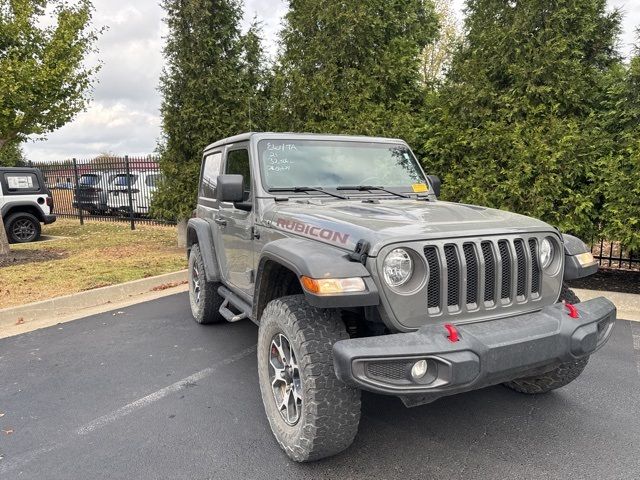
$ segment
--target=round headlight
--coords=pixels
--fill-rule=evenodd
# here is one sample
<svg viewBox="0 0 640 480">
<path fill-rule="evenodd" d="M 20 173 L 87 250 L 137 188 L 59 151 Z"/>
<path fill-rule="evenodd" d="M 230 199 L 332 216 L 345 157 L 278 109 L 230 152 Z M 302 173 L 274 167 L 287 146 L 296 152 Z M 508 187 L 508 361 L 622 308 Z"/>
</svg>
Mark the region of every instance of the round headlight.
<svg viewBox="0 0 640 480">
<path fill-rule="evenodd" d="M 553 243 L 547 238 L 542 240 L 540 248 L 540 260 L 542 268 L 544 269 L 548 268 L 551 264 L 553 260 L 554 256 L 554 250 Z"/>
<path fill-rule="evenodd" d="M 386 257 L 383 264 L 383 275 L 387 284 L 392 287 L 397 287 L 406 283 L 411 277 L 413 269 L 413 263 L 410 256 L 406 250 L 399 248 L 391 251 Z"/>
</svg>

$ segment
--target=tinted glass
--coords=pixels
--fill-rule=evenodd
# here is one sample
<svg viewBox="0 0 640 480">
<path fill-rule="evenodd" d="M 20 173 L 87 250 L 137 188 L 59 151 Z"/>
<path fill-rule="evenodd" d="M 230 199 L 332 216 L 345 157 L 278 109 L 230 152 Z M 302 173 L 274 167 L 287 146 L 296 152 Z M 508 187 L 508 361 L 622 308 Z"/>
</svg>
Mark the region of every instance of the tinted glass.
<svg viewBox="0 0 640 480">
<path fill-rule="evenodd" d="M 243 176 L 243 183 L 245 195 L 244 196 L 244 200 L 246 201 L 250 198 L 251 180 L 249 154 L 247 149 L 240 149 L 236 150 L 228 151 L 225 172 L 227 174 L 235 174 Z"/>
<path fill-rule="evenodd" d="M 220 152 L 216 152 L 205 157 L 200 191 L 200 195 L 209 198 L 215 198 L 216 194 L 215 191 L 217 182 L 217 178 L 220 174 L 222 155 Z"/>
<path fill-rule="evenodd" d="M 306 140 L 298 141 L 264 140 L 259 142 L 258 149 L 266 188 L 305 186 L 332 188 L 339 186 L 365 185 L 404 188 L 411 192 L 411 184 L 424 183 L 425 179 L 412 153 L 406 146 L 389 144 L 339 141 L 312 141 Z"/>
<path fill-rule="evenodd" d="M 115 186 L 126 187 L 127 187 L 127 175 L 125 174 L 118 174 L 114 179 L 113 183 Z M 130 185 L 133 185 L 136 181 L 138 177 L 138 175 L 131 174 L 129 175 L 130 179 Z"/>
<path fill-rule="evenodd" d="M 85 186 L 93 186 L 97 184 L 99 180 L 99 176 L 95 174 L 85 174 L 81 176 L 79 180 L 79 184 Z"/>
<path fill-rule="evenodd" d="M 155 187 L 159 178 L 159 175 L 148 175 L 145 181 L 147 186 L 151 187 Z"/>
</svg>

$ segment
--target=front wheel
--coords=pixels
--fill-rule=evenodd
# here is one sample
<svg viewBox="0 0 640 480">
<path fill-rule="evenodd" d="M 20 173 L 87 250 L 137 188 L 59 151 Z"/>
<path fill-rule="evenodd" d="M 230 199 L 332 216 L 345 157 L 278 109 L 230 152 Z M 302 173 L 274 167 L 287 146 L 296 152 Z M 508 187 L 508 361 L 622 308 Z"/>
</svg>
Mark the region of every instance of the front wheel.
<svg viewBox="0 0 640 480">
<path fill-rule="evenodd" d="M 526 377 L 504 383 L 505 386 L 521 393 L 530 394 L 535 394 L 546 393 L 566 385 L 577 379 L 584 370 L 590 358 L 587 356 L 576 361 L 563 364 L 552 370 L 541 375 Z M 574 304 L 579 303 L 580 300 L 575 293 L 565 284 L 563 284 L 559 300 Z"/>
<path fill-rule="evenodd" d="M 276 440 L 290 458 L 299 462 L 313 461 L 339 453 L 351 445 L 357 432 L 360 416 L 360 391 L 345 384 L 336 377 L 333 366 L 332 347 L 335 342 L 349 338 L 337 311 L 313 308 L 306 303 L 303 294 L 273 300 L 266 307 L 260 321 L 258 341 L 258 370 L 261 393 L 267 417 Z"/>
</svg>

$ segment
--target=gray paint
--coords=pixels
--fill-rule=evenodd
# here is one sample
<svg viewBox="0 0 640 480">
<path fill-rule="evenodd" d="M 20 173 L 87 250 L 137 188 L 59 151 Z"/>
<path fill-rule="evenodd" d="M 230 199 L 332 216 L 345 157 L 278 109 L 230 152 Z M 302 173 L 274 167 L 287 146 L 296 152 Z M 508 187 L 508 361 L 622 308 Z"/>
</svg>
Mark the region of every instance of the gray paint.
<svg viewBox="0 0 640 480">
<path fill-rule="evenodd" d="M 391 248 L 401 245 L 419 251 L 427 244 L 441 245 L 446 241 L 476 241 L 486 238 L 503 238 L 508 239 L 551 236 L 562 243 L 555 228 L 539 220 L 508 212 L 477 206 L 438 201 L 434 195 L 418 199 L 401 199 L 377 194 L 355 194 L 349 201 L 332 198 L 319 192 L 292 194 L 271 194 L 263 188 L 259 171 L 257 143 L 263 139 L 295 141 L 304 139 L 394 144 L 407 145 L 402 140 L 396 139 L 349 136 L 278 133 L 248 133 L 216 142 L 205 149 L 205 156 L 215 151 L 222 151 L 225 158 L 228 150 L 247 145 L 249 149 L 252 175 L 253 208 L 249 213 L 214 199 L 199 198 L 197 216 L 208 223 L 216 250 L 221 281 L 235 292 L 244 293 L 250 300 L 255 284 L 254 274 L 263 255 L 271 255 L 299 275 L 308 271 L 310 276 L 333 277 L 370 276 L 380 293 L 380 316 L 393 331 L 411 331 L 425 324 L 450 320 L 462 323 L 530 312 L 556 302 L 560 290 L 564 260 L 562 254 L 555 260 L 552 274 L 543 276 L 542 294 L 537 301 L 520 304 L 516 302 L 494 311 L 486 309 L 432 318 L 425 317 L 424 292 L 420 288 L 410 295 L 399 296 L 384 285 L 380 277 L 380 263 Z M 361 264 L 344 260 L 360 240 L 370 243 L 365 273 Z M 379 203 L 364 203 L 367 198 L 378 198 Z M 333 306 L 341 306 L 337 295 Z M 570 249 L 576 243 L 569 238 Z M 331 306 L 325 297 L 323 306 Z"/>
<path fill-rule="evenodd" d="M 493 385 L 515 378 L 526 376 L 534 371 L 547 371 L 563 363 L 574 361 L 593 353 L 605 344 L 612 333 L 616 315 L 615 305 L 603 297 L 578 304 L 580 318 L 570 318 L 561 304 L 546 307 L 540 313 L 523 315 L 507 319 L 459 326 L 460 339 L 456 342 L 449 341 L 446 330 L 441 326 L 426 326 L 413 333 L 341 340 L 333 345 L 334 367 L 338 378 L 369 391 L 406 396 L 405 403 L 410 406 L 432 402 L 440 397 Z M 438 362 L 437 378 L 426 386 L 417 382 L 396 383 L 386 382 L 368 376 L 364 363 L 373 361 L 425 358 Z M 604 333 L 599 339 L 598 324 L 602 324 Z"/>
<path fill-rule="evenodd" d="M 198 218 L 193 218 L 188 221 L 187 231 L 188 230 L 187 238 L 194 240 L 189 240 L 187 244 L 188 251 L 194 243 L 199 243 L 200 249 L 205 266 L 205 271 L 206 277 L 209 282 L 220 282 L 220 276 L 218 263 L 209 225 L 206 221 Z M 189 235 L 191 230 L 194 234 L 194 236 Z"/>
</svg>

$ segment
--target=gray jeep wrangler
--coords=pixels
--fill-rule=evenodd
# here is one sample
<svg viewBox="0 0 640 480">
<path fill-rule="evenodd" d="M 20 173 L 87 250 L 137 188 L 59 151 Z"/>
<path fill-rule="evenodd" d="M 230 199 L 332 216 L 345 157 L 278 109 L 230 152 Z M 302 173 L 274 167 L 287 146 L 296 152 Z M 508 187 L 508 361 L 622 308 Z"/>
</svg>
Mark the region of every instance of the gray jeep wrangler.
<svg viewBox="0 0 640 480">
<path fill-rule="evenodd" d="M 249 319 L 259 326 L 257 360 L 260 388 L 267 417 L 278 443 L 294 461 L 311 461 L 335 454 L 350 446 L 358 430 L 361 390 L 400 397 L 407 406 L 426 404 L 438 398 L 501 383 L 510 388 L 528 394 L 544 393 L 568 384 L 582 373 L 590 356 L 610 338 L 616 315 L 614 304 L 602 297 L 582 303 L 563 282 L 595 273 L 598 267 L 585 243 L 541 221 L 504 211 L 437 200 L 441 181 L 425 174 L 407 144 L 396 139 L 300 134 L 248 133 L 216 142 L 204 150 L 196 214 L 188 223 L 189 286 L 191 310 L 198 324 Z"/>
</svg>

